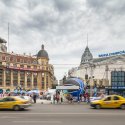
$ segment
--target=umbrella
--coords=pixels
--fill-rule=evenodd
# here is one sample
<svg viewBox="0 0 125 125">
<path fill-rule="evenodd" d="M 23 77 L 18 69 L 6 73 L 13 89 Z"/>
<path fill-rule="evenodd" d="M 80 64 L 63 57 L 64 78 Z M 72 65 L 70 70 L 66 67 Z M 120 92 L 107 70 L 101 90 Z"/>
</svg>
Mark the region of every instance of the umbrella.
<svg viewBox="0 0 125 125">
<path fill-rule="evenodd" d="M 28 91 L 27 94 L 31 94 L 36 93 L 34 94 L 39 94 L 39 91 L 37 90 L 30 90 L 32 91 Z"/>
</svg>

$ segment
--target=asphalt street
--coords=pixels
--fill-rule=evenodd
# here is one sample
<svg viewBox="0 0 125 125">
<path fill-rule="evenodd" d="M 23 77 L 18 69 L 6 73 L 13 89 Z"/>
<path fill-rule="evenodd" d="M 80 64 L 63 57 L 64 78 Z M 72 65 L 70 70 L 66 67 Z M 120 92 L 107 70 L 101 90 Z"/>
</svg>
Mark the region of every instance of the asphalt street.
<svg viewBox="0 0 125 125">
<path fill-rule="evenodd" d="M 54 104 L 42 104 L 38 103 L 40 104 L 33 104 L 33 106 L 26 110 L 22 111 L 1 110 L 0 111 L 0 125 L 125 125 L 125 110 L 117 109 L 103 109 L 97 110 L 89 107 L 91 106 L 84 104 L 85 105 L 79 104 Z"/>
</svg>

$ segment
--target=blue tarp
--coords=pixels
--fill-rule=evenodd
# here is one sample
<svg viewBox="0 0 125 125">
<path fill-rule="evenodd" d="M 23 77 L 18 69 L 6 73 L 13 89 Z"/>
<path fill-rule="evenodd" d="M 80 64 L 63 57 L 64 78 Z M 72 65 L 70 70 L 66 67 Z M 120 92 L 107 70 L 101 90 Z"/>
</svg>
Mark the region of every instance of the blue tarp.
<svg viewBox="0 0 125 125">
<path fill-rule="evenodd" d="M 64 85 L 69 86 L 75 85 L 79 86 L 79 90 L 75 90 L 69 91 L 67 90 L 69 93 L 76 97 L 78 97 L 78 101 L 79 99 L 80 94 L 83 94 L 84 88 L 84 83 L 81 79 L 77 78 L 69 78 L 66 82 L 66 84 Z"/>
</svg>

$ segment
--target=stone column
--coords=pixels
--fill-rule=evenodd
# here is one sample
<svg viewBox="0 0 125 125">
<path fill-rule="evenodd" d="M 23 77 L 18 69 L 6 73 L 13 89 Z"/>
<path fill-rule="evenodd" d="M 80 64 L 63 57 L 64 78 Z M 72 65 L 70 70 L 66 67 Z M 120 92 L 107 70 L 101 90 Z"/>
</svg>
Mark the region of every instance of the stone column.
<svg viewBox="0 0 125 125">
<path fill-rule="evenodd" d="M 48 74 L 48 87 L 51 88 L 51 77 L 49 73 Z"/>
<path fill-rule="evenodd" d="M 41 72 L 38 72 L 37 81 L 37 86 L 39 90 L 42 90 L 42 85 L 41 87 L 42 82 L 41 77 Z"/>
<path fill-rule="evenodd" d="M 20 86 L 20 71 L 18 71 L 18 86 Z"/>
<path fill-rule="evenodd" d="M 47 90 L 46 83 L 46 73 L 44 73 L 44 90 Z"/>
<path fill-rule="evenodd" d="M 27 71 L 25 71 L 25 79 L 24 84 L 26 90 L 27 87 Z"/>
<path fill-rule="evenodd" d="M 6 87 L 6 69 L 3 69 L 3 87 Z"/>
<path fill-rule="evenodd" d="M 11 70 L 11 87 L 13 88 L 14 87 L 13 84 L 13 70 Z"/>
<path fill-rule="evenodd" d="M 31 76 L 31 89 L 35 88 L 34 87 L 34 75 L 32 71 Z"/>
</svg>

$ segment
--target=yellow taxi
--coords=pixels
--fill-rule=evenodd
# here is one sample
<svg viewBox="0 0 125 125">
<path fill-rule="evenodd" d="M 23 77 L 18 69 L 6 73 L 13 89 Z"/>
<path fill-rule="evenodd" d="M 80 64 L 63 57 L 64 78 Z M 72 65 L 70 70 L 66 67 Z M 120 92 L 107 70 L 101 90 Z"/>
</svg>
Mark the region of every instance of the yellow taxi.
<svg viewBox="0 0 125 125">
<path fill-rule="evenodd" d="M 16 111 L 18 111 L 18 110 L 27 108 L 32 105 L 30 104 L 32 103 L 28 103 L 30 102 L 24 99 L 19 98 L 21 97 L 11 96 L 7 96 L 9 97 L 0 98 L 0 109 L 12 109 Z"/>
<path fill-rule="evenodd" d="M 105 108 L 118 108 L 125 109 L 125 98 L 121 96 L 117 95 L 111 95 L 107 96 L 99 100 L 92 101 L 90 104 L 90 106 L 96 108 L 96 109 Z"/>
</svg>

